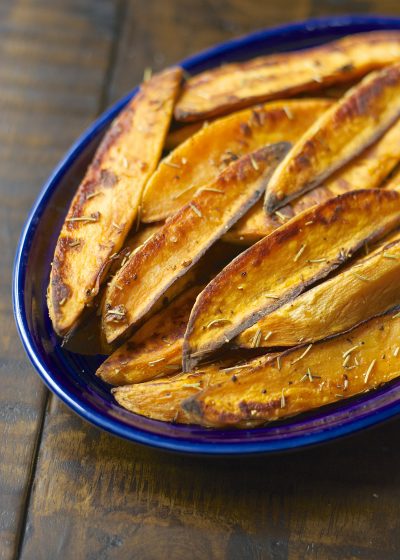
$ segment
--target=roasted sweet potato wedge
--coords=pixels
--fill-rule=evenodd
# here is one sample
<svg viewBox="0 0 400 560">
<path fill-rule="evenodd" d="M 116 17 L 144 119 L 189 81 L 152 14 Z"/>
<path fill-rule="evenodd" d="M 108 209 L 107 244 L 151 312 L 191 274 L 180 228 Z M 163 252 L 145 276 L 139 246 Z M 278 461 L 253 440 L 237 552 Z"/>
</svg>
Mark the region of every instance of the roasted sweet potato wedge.
<svg viewBox="0 0 400 560">
<path fill-rule="evenodd" d="M 181 79 L 181 69 L 173 68 L 155 76 L 141 86 L 140 91 L 117 118 L 105 136 L 71 204 L 56 247 L 50 277 L 48 293 L 48 308 L 55 332 L 63 336 L 74 327 L 85 308 L 97 294 L 112 260 L 112 255 L 119 251 L 136 217 L 143 188 L 158 162 L 170 123 L 173 107 Z"/>
<path fill-rule="evenodd" d="M 103 328 L 108 342 L 115 340 L 147 313 L 169 287 L 189 270 L 215 241 L 260 198 L 274 169 L 289 148 L 288 143 L 279 143 L 261 149 L 240 159 L 223 171 L 219 177 L 197 192 L 190 203 L 185 206 L 166 222 L 166 224 L 139 249 L 132 254 L 123 268 L 115 275 L 106 293 L 105 308 L 103 315 Z"/>
<path fill-rule="evenodd" d="M 203 128 L 176 149 L 163 160 L 147 184 L 142 201 L 142 220 L 146 222 L 158 221 L 174 213 L 191 200 L 197 189 L 212 180 L 234 160 L 263 146 L 281 141 L 296 142 L 308 127 L 333 104 L 331 100 L 304 99 L 271 103 L 243 111 L 214 122 Z"/>
<path fill-rule="evenodd" d="M 202 288 L 201 286 L 194 286 L 179 296 L 169 305 L 149 320 L 124 344 L 119 348 L 101 365 L 96 374 L 109 384 L 116 385 L 121 385 L 141 382 L 153 379 L 161 375 L 181 370 L 183 339 L 190 313 L 196 298 Z"/>
<path fill-rule="evenodd" d="M 179 423 L 189 423 L 188 417 L 180 405 L 183 400 L 195 395 L 200 391 L 212 385 L 226 381 L 234 377 L 238 378 L 248 370 L 264 364 L 273 359 L 276 354 L 271 354 L 250 361 L 243 365 L 233 366 L 225 364 L 216 364 L 205 366 L 194 373 L 184 374 L 180 373 L 174 376 L 138 384 L 121 386 L 112 390 L 113 395 L 119 404 L 130 411 L 153 419 Z"/>
<path fill-rule="evenodd" d="M 176 120 L 189 121 L 207 118 L 225 113 L 257 102 L 280 98 L 302 92 L 310 92 L 322 89 L 331 84 L 340 84 L 360 77 L 372 70 L 386 66 L 400 59 L 400 33 L 396 31 L 382 31 L 349 36 L 334 42 L 306 50 L 264 56 L 245 62 L 229 64 L 198 74 L 187 81 L 175 109 Z"/>
<path fill-rule="evenodd" d="M 240 347 L 294 346 L 300 343 L 314 342 L 344 332 L 373 317 L 383 314 L 400 303 L 400 239 L 379 248 L 377 253 L 358 259 L 342 272 L 302 294 L 297 298 L 277 309 L 240 334 L 234 341 Z"/>
<path fill-rule="evenodd" d="M 400 318 L 396 311 L 388 315 L 373 319 L 348 333 L 326 341 L 289 351 L 273 361 L 250 370 L 239 378 L 214 385 L 185 401 L 182 406 L 184 412 L 188 415 L 184 420 L 209 426 L 220 427 L 230 426 L 249 427 L 308 411 L 373 389 L 380 385 L 400 376 Z"/>
<path fill-rule="evenodd" d="M 326 180 L 323 185 L 301 196 L 270 216 L 264 210 L 261 200 L 225 235 L 227 241 L 236 243 L 247 244 L 253 243 L 270 233 L 289 219 L 306 209 L 340 194 L 353 190 L 380 187 L 383 181 L 392 170 L 400 159 L 400 119 L 376 142 Z"/>
<path fill-rule="evenodd" d="M 299 295 L 345 261 L 366 242 L 373 241 L 395 228 L 400 222 L 400 193 L 375 188 L 346 193 L 303 212 L 242 253 L 212 280 L 198 297 L 191 313 L 185 337 L 183 352 L 183 371 L 191 371 L 202 356 L 212 352 L 276 309 Z"/>
<path fill-rule="evenodd" d="M 336 170 L 341 167 L 378 139 L 400 116 L 400 63 L 370 74 L 357 85 L 346 93 L 346 95 L 320 117 L 300 139 L 277 169 L 269 184 L 265 199 L 266 212 L 271 213 L 306 192 L 316 187 Z"/>
</svg>

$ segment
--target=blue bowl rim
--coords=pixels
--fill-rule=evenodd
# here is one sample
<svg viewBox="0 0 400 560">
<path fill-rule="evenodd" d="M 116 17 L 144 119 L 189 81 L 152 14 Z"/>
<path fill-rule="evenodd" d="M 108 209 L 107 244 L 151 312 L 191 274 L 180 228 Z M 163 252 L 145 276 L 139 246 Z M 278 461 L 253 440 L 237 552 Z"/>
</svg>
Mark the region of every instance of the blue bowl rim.
<svg viewBox="0 0 400 560">
<path fill-rule="evenodd" d="M 14 262 L 12 286 L 12 295 L 14 315 L 19 335 L 30 361 L 48 388 L 77 414 L 95 426 L 115 435 L 138 443 L 175 452 L 211 455 L 238 455 L 280 452 L 301 448 L 333 440 L 385 421 L 400 413 L 400 401 L 382 407 L 377 411 L 359 419 L 346 421 L 342 425 L 327 429 L 321 428 L 317 433 L 300 435 L 275 441 L 250 441 L 227 443 L 210 443 L 198 441 L 191 441 L 153 434 L 125 424 L 121 421 L 106 416 L 93 410 L 91 404 L 76 399 L 60 384 L 55 382 L 50 371 L 46 368 L 34 347 L 34 343 L 29 329 L 24 301 L 24 291 L 27 257 L 29 252 L 32 235 L 35 230 L 35 220 L 56 188 L 59 180 L 67 171 L 80 152 L 106 124 L 111 121 L 137 91 L 137 86 L 100 115 L 80 136 L 66 153 L 42 188 L 27 218 L 18 243 Z M 313 18 L 290 24 L 260 30 L 209 48 L 180 62 L 182 68 L 189 68 L 207 61 L 211 57 L 244 47 L 256 41 L 298 31 L 317 29 L 321 30 L 344 27 L 369 25 L 388 28 L 400 25 L 400 18 L 380 16 L 356 15 L 345 15 L 334 17 Z"/>
</svg>

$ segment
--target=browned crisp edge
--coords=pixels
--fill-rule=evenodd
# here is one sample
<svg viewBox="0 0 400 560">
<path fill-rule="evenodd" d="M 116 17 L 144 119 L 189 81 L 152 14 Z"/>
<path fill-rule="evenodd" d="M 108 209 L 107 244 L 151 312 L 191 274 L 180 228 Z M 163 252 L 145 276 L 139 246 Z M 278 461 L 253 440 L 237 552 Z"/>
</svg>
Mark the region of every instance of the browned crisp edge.
<svg viewBox="0 0 400 560">
<path fill-rule="evenodd" d="M 221 97 L 228 97 L 228 101 L 211 109 L 194 112 L 180 109 L 178 100 L 174 113 L 175 119 L 181 122 L 190 122 L 222 115 L 230 111 L 242 108 L 257 103 L 300 93 L 305 90 L 313 92 L 328 86 L 347 82 L 351 78 L 359 78 L 379 66 L 370 64 L 355 71 L 354 67 L 349 68 L 349 64 L 334 70 L 330 76 L 326 76 L 322 82 L 310 81 L 294 87 L 287 87 L 278 92 L 271 94 L 252 96 L 245 98 L 239 98 L 232 94 L 225 94 Z M 228 73 L 226 66 L 244 70 L 248 67 L 253 68 L 265 66 L 285 61 L 288 55 L 293 58 L 316 53 L 321 56 L 324 52 L 337 51 L 343 51 L 359 41 L 359 36 L 354 42 L 354 35 L 350 35 L 340 39 L 320 46 L 272 55 L 261 56 L 241 63 L 231 63 L 223 67 L 204 72 L 188 80 L 181 91 L 181 98 L 187 90 L 195 89 L 197 85 L 201 83 L 201 76 L 205 75 L 203 81 L 209 81 L 211 76 Z M 388 32 L 368 32 L 359 34 L 364 41 L 367 49 L 369 44 L 378 43 L 384 43 L 398 37 L 399 33 L 395 31 Z"/>
<path fill-rule="evenodd" d="M 199 295 L 192 309 L 184 339 L 183 348 L 183 372 L 191 372 L 196 365 L 209 354 L 223 345 L 223 341 L 212 341 L 205 347 L 200 356 L 193 357 L 188 339 L 193 331 L 195 321 L 202 306 L 203 297 L 210 298 L 218 285 L 219 279 L 226 274 L 228 269 L 240 268 L 242 261 L 256 251 L 261 255 L 266 254 L 272 245 L 279 244 L 286 239 L 294 236 L 300 229 L 301 224 L 305 221 L 312 220 L 329 224 L 323 214 L 329 207 L 336 206 L 329 223 L 336 221 L 341 211 L 340 205 L 348 198 L 365 196 L 383 198 L 397 198 L 398 193 L 394 191 L 384 191 L 380 189 L 363 189 L 355 191 L 350 191 L 328 200 L 324 203 L 311 208 L 291 220 L 239 255 L 213 279 Z M 262 310 L 252 313 L 247 320 L 224 333 L 228 341 L 269 313 L 301 294 L 308 287 L 326 276 L 349 258 L 366 243 L 378 237 L 386 228 L 382 227 L 377 229 L 366 238 L 351 247 L 344 256 L 332 261 L 306 282 L 300 284 L 287 292 L 281 299 L 266 305 Z M 391 193 L 390 197 L 386 197 L 386 193 Z"/>
<path fill-rule="evenodd" d="M 277 210 L 288 203 L 319 186 L 324 180 L 346 164 L 378 140 L 394 123 L 400 117 L 400 104 L 397 113 L 388 121 L 380 125 L 365 143 L 359 146 L 354 152 L 350 153 L 347 157 L 332 163 L 325 171 L 304 186 L 302 189 L 283 198 L 279 198 L 275 193 L 265 193 L 264 207 L 267 214 L 272 214 Z M 336 111 L 332 114 L 332 118 L 340 120 L 341 115 L 348 112 L 354 115 L 362 115 L 368 108 L 368 99 L 379 95 L 385 86 L 393 84 L 394 78 L 394 74 L 400 74 L 397 68 L 388 67 L 378 73 L 374 79 L 362 84 L 357 84 L 350 93 L 346 94 L 343 104 L 339 101 L 336 107 Z M 324 119 L 325 113 L 319 118 Z M 309 143 L 313 144 L 312 138 Z"/>
<path fill-rule="evenodd" d="M 187 273 L 189 269 L 193 267 L 211 246 L 239 219 L 260 199 L 265 189 L 271 175 L 275 167 L 271 164 L 269 169 L 266 169 L 260 188 L 255 191 L 229 221 L 219 227 L 203 248 L 192 260 L 189 266 L 181 270 L 173 276 L 167 286 L 163 287 L 160 291 L 154 294 L 154 300 L 159 299 L 162 295 L 174 282 Z M 287 142 L 281 142 L 272 144 L 244 156 L 223 170 L 220 176 L 227 174 L 230 175 L 237 169 L 239 174 L 244 165 L 248 165 L 256 154 L 262 152 L 264 157 L 274 157 L 277 165 L 290 148 L 291 144 Z M 136 318 L 134 323 L 129 324 L 123 332 L 113 338 L 107 341 L 110 342 L 121 339 L 130 328 L 145 314 L 152 308 L 154 302 L 149 302 L 140 316 Z M 176 213 L 172 219 L 175 221 L 179 220 L 181 213 L 185 211 L 190 204 L 190 201 Z M 157 242 L 157 237 L 163 234 L 163 228 L 148 240 L 151 242 Z M 142 246 L 146 246 L 148 241 Z"/>
<path fill-rule="evenodd" d="M 86 202 L 99 184 L 111 187 L 115 184 L 116 176 L 111 172 L 107 172 L 103 177 L 103 172 L 99 173 L 104 156 L 123 134 L 127 132 L 132 125 L 134 113 L 139 102 L 146 97 L 146 83 L 140 85 L 138 92 L 116 117 L 109 127 L 100 143 L 91 162 L 86 170 L 85 175 L 73 197 L 69 208 L 66 217 L 79 217 L 83 215 Z M 68 245 L 72 239 L 66 236 L 59 238 L 65 226 L 68 232 L 73 232 L 76 228 L 77 223 L 64 221 L 60 230 L 49 275 L 49 282 L 47 292 L 47 303 L 50 316 L 54 315 L 53 327 L 60 336 L 70 336 L 78 324 L 71 325 L 62 330 L 57 329 L 56 321 L 62 311 L 59 301 L 70 295 L 70 287 L 64 282 L 66 274 L 64 274 L 65 254 L 72 248 Z M 89 303 L 97 294 L 99 286 L 104 279 L 111 262 L 109 258 L 114 249 L 110 246 L 109 255 L 102 264 L 93 280 L 93 287 L 87 295 Z M 177 66 L 165 70 L 155 77 L 157 82 L 165 79 L 165 75 L 173 72 L 182 74 L 182 69 Z M 78 323 L 85 309 L 84 307 L 77 322 Z M 73 250 L 80 250 L 82 246 L 77 246 Z M 125 231 L 125 239 L 129 232 Z M 175 96 L 179 94 L 178 87 Z"/>
</svg>

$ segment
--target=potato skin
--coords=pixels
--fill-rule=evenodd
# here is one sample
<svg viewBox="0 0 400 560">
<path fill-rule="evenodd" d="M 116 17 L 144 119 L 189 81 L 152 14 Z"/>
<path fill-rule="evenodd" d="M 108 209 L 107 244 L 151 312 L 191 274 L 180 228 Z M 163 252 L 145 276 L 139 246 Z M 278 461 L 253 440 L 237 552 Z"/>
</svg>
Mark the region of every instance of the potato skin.
<svg viewBox="0 0 400 560">
<path fill-rule="evenodd" d="M 228 64 L 199 74 L 189 79 L 185 84 L 175 109 L 175 119 L 183 121 L 193 121 L 217 116 L 259 102 L 285 97 L 302 92 L 314 92 L 333 84 L 345 83 L 361 77 L 371 71 L 399 61 L 400 57 L 400 33 L 396 31 L 378 31 L 353 35 L 316 47 L 293 52 L 262 56 L 245 62 Z"/>
<path fill-rule="evenodd" d="M 51 270 L 48 292 L 48 309 L 55 331 L 63 336 L 75 326 L 86 306 L 90 305 L 106 275 L 113 254 L 119 251 L 136 217 L 144 185 L 157 165 L 168 129 L 176 96 L 179 88 L 182 72 L 180 68 L 172 68 L 157 75 L 141 86 L 140 91 L 116 119 L 107 132 L 72 201 L 57 243 Z"/>
<path fill-rule="evenodd" d="M 197 189 L 216 178 L 230 163 L 247 154 L 266 145 L 282 141 L 293 142 L 297 141 L 303 133 L 316 119 L 332 105 L 332 101 L 325 99 L 300 99 L 302 100 L 281 101 L 253 107 L 208 124 L 169 154 L 160 164 L 146 186 L 143 196 L 141 217 L 144 222 L 151 222 L 161 220 L 173 214 L 191 200 Z"/>
<path fill-rule="evenodd" d="M 235 259 L 209 283 L 197 299 L 192 311 L 185 336 L 183 355 L 184 371 L 191 371 L 201 356 L 212 352 L 279 307 L 301 294 L 305 289 L 326 276 L 343 263 L 366 242 L 372 241 L 389 232 L 400 223 L 400 196 L 398 192 L 379 189 L 370 189 L 346 193 L 303 212 L 245 251 Z"/>
<path fill-rule="evenodd" d="M 288 351 L 280 355 L 279 359 L 245 371 L 240 377 L 222 382 L 202 391 L 183 402 L 182 407 L 188 421 L 198 424 L 215 427 L 253 427 L 269 421 L 281 419 L 339 401 L 368 391 L 400 376 L 400 354 L 399 350 L 400 330 L 400 318 L 395 311 L 381 317 L 372 319 L 350 332 L 317 344 Z"/>
<path fill-rule="evenodd" d="M 226 240 L 230 242 L 250 245 L 278 228 L 285 222 L 306 209 L 345 192 L 360 189 L 385 187 L 386 188 L 393 188 L 393 184 L 382 185 L 384 180 L 394 168 L 400 158 L 400 120 L 397 120 L 391 128 L 374 144 L 365 150 L 346 165 L 324 181 L 324 184 L 304 194 L 283 207 L 279 210 L 279 214 L 267 214 L 264 210 L 262 202 L 258 202 L 225 236 Z M 396 179 L 396 184 L 400 185 L 400 180 Z"/>
<path fill-rule="evenodd" d="M 400 63 L 370 74 L 345 94 L 345 96 L 323 114 L 305 133 L 277 169 L 270 182 L 265 198 L 265 211 L 270 214 L 294 199 L 318 186 L 334 172 L 375 142 L 400 116 L 400 105 L 398 101 L 400 93 Z"/>
<path fill-rule="evenodd" d="M 400 233 L 397 231 L 397 241 L 393 241 L 376 250 L 373 254 L 352 261 L 344 271 L 309 290 L 271 313 L 240 334 L 233 342 L 239 347 L 252 348 L 255 344 L 259 347 L 288 347 L 318 341 L 346 331 L 371 318 L 383 314 L 400 303 Z"/>
<path fill-rule="evenodd" d="M 136 324 L 159 300 L 167 289 L 188 272 L 198 262 L 201 257 L 229 228 L 238 219 L 262 196 L 269 178 L 276 166 L 291 146 L 286 143 L 279 143 L 261 149 L 236 161 L 222 172 L 220 176 L 197 193 L 191 201 L 166 222 L 164 226 L 139 249 L 132 254 L 125 265 L 115 276 L 107 289 L 103 314 L 103 329 L 108 342 L 115 340 L 126 332 L 128 328 Z"/>
</svg>

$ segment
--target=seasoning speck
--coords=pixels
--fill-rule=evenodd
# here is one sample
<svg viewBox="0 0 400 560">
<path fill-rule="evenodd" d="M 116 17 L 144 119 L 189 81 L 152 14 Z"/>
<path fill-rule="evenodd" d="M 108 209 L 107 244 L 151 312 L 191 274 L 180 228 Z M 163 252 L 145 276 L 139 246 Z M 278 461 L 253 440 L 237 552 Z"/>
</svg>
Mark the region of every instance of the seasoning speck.
<svg viewBox="0 0 400 560">
<path fill-rule="evenodd" d="M 293 120 L 293 114 L 289 107 L 287 106 L 283 106 L 283 111 L 284 111 L 286 115 L 289 120 Z"/>
<path fill-rule="evenodd" d="M 164 164 L 170 167 L 178 169 L 181 169 L 181 166 L 175 163 L 167 161 L 164 161 Z"/>
<path fill-rule="evenodd" d="M 251 163 L 253 168 L 257 171 L 259 170 L 259 167 L 256 161 L 252 155 L 251 154 L 250 159 Z"/>
<path fill-rule="evenodd" d="M 223 318 L 219 319 L 216 319 L 209 322 L 206 327 L 208 329 L 212 327 L 213 326 L 218 326 L 222 324 L 226 324 L 231 323 L 231 320 Z"/>
<path fill-rule="evenodd" d="M 252 346 L 253 348 L 257 348 L 259 346 L 261 339 L 262 333 L 260 329 L 258 329 L 255 334 L 252 342 Z"/>
<path fill-rule="evenodd" d="M 305 357 L 311 349 L 313 345 L 314 344 L 310 344 L 300 356 L 291 362 L 292 364 L 292 365 L 296 363 Z"/>
<path fill-rule="evenodd" d="M 191 203 L 189 205 L 190 207 L 193 211 L 198 217 L 202 218 L 202 214 L 200 210 L 199 210 L 195 204 Z"/>
<path fill-rule="evenodd" d="M 143 77 L 143 81 L 145 82 L 149 80 L 152 76 L 152 68 L 150 67 L 146 67 L 144 71 Z"/>
<path fill-rule="evenodd" d="M 105 320 L 108 322 L 120 322 L 125 321 L 126 317 L 127 311 L 124 305 L 122 304 L 121 304 L 113 308 L 110 307 L 107 311 L 105 316 Z"/>
<path fill-rule="evenodd" d="M 370 364 L 367 370 L 364 375 L 364 383 L 367 384 L 369 377 L 376 362 L 376 359 L 374 359 Z"/>
<path fill-rule="evenodd" d="M 299 250 L 293 259 L 294 262 L 297 262 L 299 258 L 300 258 L 304 251 L 306 247 L 306 244 L 302 244 Z"/>
</svg>

